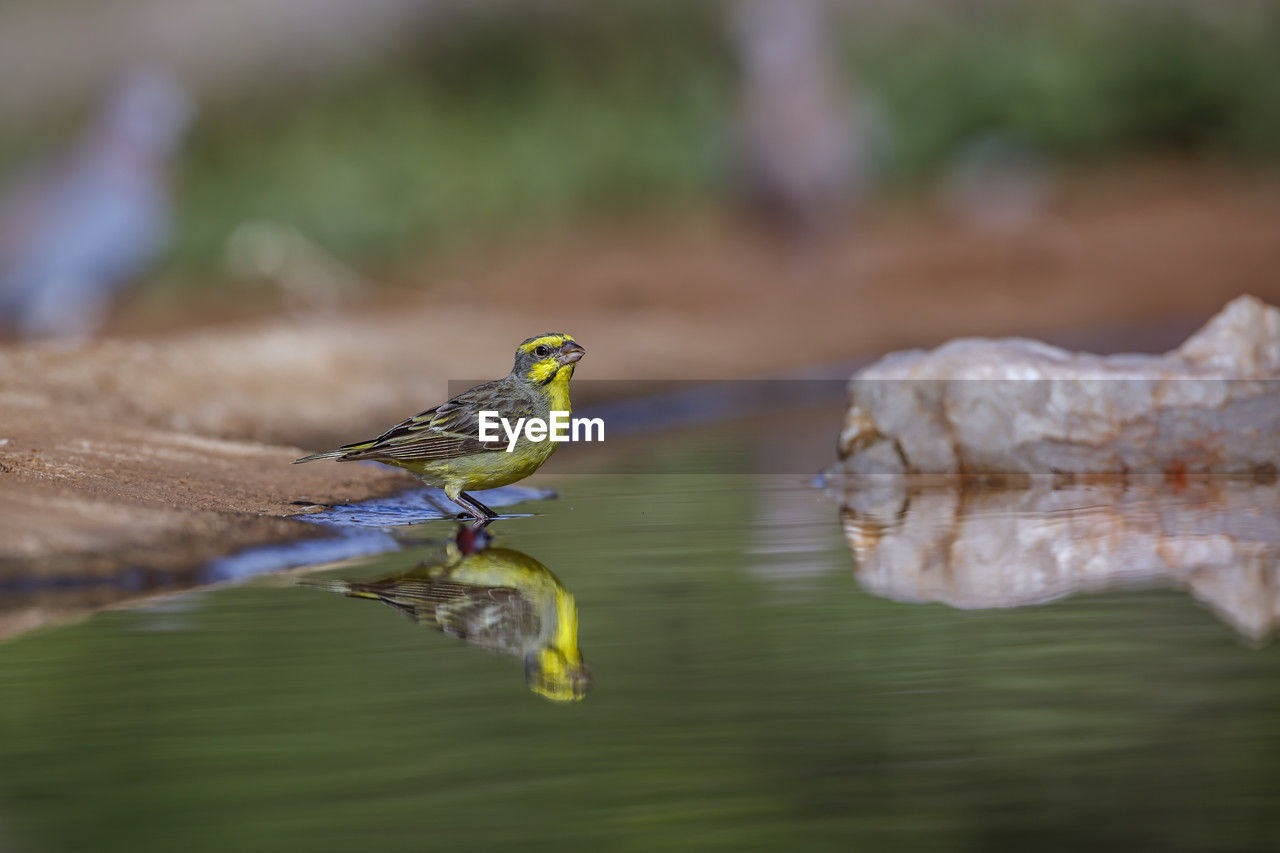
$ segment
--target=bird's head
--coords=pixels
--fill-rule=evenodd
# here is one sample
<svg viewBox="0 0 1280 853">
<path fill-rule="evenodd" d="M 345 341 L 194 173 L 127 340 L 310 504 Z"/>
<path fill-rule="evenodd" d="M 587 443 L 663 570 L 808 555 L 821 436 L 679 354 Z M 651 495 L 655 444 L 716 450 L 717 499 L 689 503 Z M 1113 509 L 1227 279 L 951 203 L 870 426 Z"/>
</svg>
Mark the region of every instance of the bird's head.
<svg viewBox="0 0 1280 853">
<path fill-rule="evenodd" d="M 167 158 L 178 145 L 194 114 L 194 104 L 188 91 L 173 71 L 162 66 L 142 66 L 133 69 L 121 77 L 110 97 L 99 120 L 99 132 L 105 142 L 122 146 L 135 155 L 161 159 Z"/>
<path fill-rule="evenodd" d="M 525 661 L 526 683 L 532 691 L 553 701 L 568 702 L 582 699 L 592 686 L 593 681 L 578 644 L 578 622 L 576 605 L 573 596 L 556 582 L 554 632 L 545 644 L 527 654 Z"/>
<path fill-rule="evenodd" d="M 585 349 L 566 333 L 549 333 L 532 337 L 521 343 L 516 351 L 512 375 L 532 384 L 542 386 L 557 382 L 567 382 L 572 376 L 575 364 L 585 353 Z"/>
<path fill-rule="evenodd" d="M 553 646 L 543 647 L 526 659 L 525 666 L 526 682 L 530 690 L 554 702 L 569 702 L 581 700 L 591 688 L 593 683 L 589 669 L 583 660 L 576 644 L 569 650 Z"/>
</svg>

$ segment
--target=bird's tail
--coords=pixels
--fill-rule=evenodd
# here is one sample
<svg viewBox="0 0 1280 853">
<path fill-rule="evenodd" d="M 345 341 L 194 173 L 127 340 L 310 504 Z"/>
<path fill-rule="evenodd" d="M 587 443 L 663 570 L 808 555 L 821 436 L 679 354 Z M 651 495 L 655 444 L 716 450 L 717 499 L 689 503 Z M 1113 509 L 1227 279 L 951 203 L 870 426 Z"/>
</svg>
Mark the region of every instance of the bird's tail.
<svg viewBox="0 0 1280 853">
<path fill-rule="evenodd" d="M 350 589 L 350 583 L 344 580 L 320 578 L 303 577 L 305 578 L 299 578 L 296 582 L 299 586 L 331 592 L 345 595 Z"/>
<path fill-rule="evenodd" d="M 342 448 L 308 455 L 294 460 L 292 464 L 298 464 L 323 459 L 340 458 L 350 451 L 348 448 Z"/>
<path fill-rule="evenodd" d="M 335 593 L 351 597 L 377 599 L 382 598 L 377 593 L 368 589 L 367 585 L 337 579 L 304 577 L 297 580 L 299 586 Z"/>
<path fill-rule="evenodd" d="M 365 458 L 351 455 L 374 447 L 379 443 L 377 438 L 373 440 L 344 445 L 336 449 L 309 455 L 294 460 L 294 464 L 323 459 Z"/>
</svg>

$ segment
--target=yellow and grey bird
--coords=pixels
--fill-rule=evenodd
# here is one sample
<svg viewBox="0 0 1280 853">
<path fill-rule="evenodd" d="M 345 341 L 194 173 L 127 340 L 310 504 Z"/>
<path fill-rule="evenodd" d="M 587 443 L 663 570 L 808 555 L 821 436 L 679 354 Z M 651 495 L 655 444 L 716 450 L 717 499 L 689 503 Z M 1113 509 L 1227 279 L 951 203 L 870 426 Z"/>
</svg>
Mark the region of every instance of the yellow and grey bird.
<svg viewBox="0 0 1280 853">
<path fill-rule="evenodd" d="M 375 438 L 295 460 L 295 464 L 319 459 L 370 460 L 406 469 L 431 486 L 442 488 L 449 499 L 478 519 L 495 518 L 498 514 L 466 492 L 508 485 L 533 474 L 556 450 L 560 442 L 529 440 L 523 431 L 510 452 L 505 440 L 484 442 L 479 437 L 480 412 L 490 411 L 514 424 L 521 418 L 534 417 L 549 421 L 551 411 L 571 412 L 569 385 L 576 364 L 586 352 L 568 333 L 549 333 L 528 338 L 516 349 L 514 366 L 507 377 L 475 386 L 445 403 L 408 418 Z"/>
<path fill-rule="evenodd" d="M 528 689 L 556 702 L 580 700 L 593 684 L 578 645 L 578 618 L 574 598 L 545 565 L 521 551 L 505 548 L 488 548 L 464 555 L 451 545 L 447 556 L 441 555 L 418 566 L 411 571 L 365 582 L 312 578 L 299 581 L 301 585 L 336 592 L 350 597 L 382 601 L 424 627 L 433 628 L 487 650 L 522 658 Z"/>
</svg>

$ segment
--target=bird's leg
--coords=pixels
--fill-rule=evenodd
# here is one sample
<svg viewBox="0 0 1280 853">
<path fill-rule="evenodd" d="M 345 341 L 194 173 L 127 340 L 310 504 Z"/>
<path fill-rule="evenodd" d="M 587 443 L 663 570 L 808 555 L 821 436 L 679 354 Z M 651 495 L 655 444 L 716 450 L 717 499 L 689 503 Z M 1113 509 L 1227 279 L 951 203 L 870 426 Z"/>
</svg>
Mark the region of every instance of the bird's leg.
<svg viewBox="0 0 1280 853">
<path fill-rule="evenodd" d="M 459 492 L 458 496 L 453 501 L 465 509 L 473 517 L 477 519 L 490 520 L 498 518 L 498 514 L 493 510 L 472 496 L 465 492 Z"/>
<path fill-rule="evenodd" d="M 454 541 L 459 551 L 464 557 L 472 555 L 486 549 L 491 541 L 491 535 L 487 533 L 486 528 L 491 522 L 490 518 L 460 523 L 456 532 Z"/>
</svg>

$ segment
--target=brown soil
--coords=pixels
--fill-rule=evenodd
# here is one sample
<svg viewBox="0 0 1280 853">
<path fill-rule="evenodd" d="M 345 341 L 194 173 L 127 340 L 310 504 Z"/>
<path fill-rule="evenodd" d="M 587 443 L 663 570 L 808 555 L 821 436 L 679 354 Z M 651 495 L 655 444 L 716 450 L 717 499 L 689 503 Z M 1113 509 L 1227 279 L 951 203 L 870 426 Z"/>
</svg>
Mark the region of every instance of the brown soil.
<svg viewBox="0 0 1280 853">
<path fill-rule="evenodd" d="M 334 315 L 272 315 L 177 331 L 137 330 L 78 348 L 0 347 L 0 575 L 110 571 L 123 565 L 184 566 L 253 542 L 297 535 L 306 526 L 285 519 L 301 506 L 368 498 L 412 483 L 396 473 L 354 465 L 287 465 L 301 450 L 355 438 L 442 399 L 449 379 L 482 379 L 506 372 L 514 343 L 531 334 L 555 328 L 573 332 L 589 350 L 579 378 L 739 377 L 936 343 L 956 335 L 1052 335 L 1071 329 L 1171 321 L 1189 329 L 1241 292 L 1280 302 L 1280 188 L 1255 176 L 1162 173 L 1086 180 L 1036 222 L 1015 231 L 985 232 L 919 209 L 868 213 L 857 226 L 807 247 L 783 246 L 746 229 L 698 215 L 640 226 L 591 226 L 421 273 L 421 294 Z"/>
</svg>

